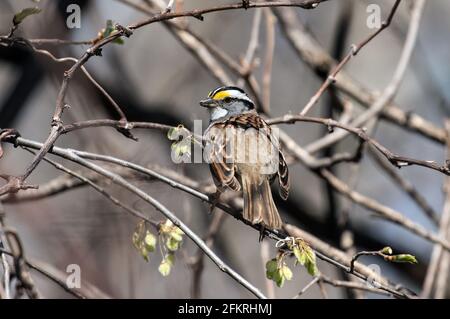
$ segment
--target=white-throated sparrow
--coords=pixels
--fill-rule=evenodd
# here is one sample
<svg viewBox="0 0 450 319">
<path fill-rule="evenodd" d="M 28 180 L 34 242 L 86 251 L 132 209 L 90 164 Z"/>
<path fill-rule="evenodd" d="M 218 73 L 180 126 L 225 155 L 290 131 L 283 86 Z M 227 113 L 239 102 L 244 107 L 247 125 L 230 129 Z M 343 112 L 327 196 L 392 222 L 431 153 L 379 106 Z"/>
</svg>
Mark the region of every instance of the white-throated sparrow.
<svg viewBox="0 0 450 319">
<path fill-rule="evenodd" d="M 210 112 L 210 123 L 204 134 L 206 160 L 210 163 L 210 167 L 214 181 L 220 193 L 227 188 L 237 191 L 242 189 L 244 201 L 243 218 L 254 224 L 261 224 L 263 228 L 281 229 L 282 221 L 273 200 L 270 185 L 277 176 L 280 187 L 280 194 L 283 199 L 287 199 L 289 190 L 289 179 L 288 168 L 283 155 L 279 148 L 278 141 L 270 126 L 257 113 L 253 102 L 242 89 L 237 87 L 225 86 L 210 92 L 206 100 L 200 101 L 200 105 L 208 108 Z"/>
</svg>

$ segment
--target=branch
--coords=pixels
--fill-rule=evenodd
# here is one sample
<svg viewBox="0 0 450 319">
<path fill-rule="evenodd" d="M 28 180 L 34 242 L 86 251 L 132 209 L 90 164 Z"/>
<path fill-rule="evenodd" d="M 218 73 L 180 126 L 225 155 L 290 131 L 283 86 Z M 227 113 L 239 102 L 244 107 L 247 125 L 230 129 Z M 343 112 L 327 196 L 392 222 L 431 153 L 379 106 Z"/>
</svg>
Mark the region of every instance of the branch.
<svg viewBox="0 0 450 319">
<path fill-rule="evenodd" d="M 406 193 L 422 210 L 429 219 L 435 224 L 439 224 L 439 217 L 432 207 L 428 203 L 426 199 L 414 186 L 411 182 L 404 178 L 397 172 L 393 166 L 387 163 L 382 158 L 382 156 L 371 149 L 369 149 L 369 155 L 373 158 L 377 165 L 379 165 L 398 186 L 406 192 Z"/>
<path fill-rule="evenodd" d="M 282 31 L 292 47 L 300 58 L 318 74 L 325 77 L 334 67 L 337 63 L 309 32 L 305 26 L 301 24 L 294 10 L 289 8 L 282 9 L 272 9 L 277 17 Z M 445 130 L 436 126 L 422 117 L 411 112 L 406 112 L 391 102 L 387 107 L 382 110 L 380 114 L 382 118 L 410 131 L 418 133 L 434 141 L 444 144 L 446 141 L 446 135 Z M 374 91 L 370 91 L 361 84 L 352 79 L 343 69 L 338 75 L 334 84 L 337 88 L 354 99 L 363 106 L 367 108 L 371 106 L 378 97 L 378 93 Z"/>
<path fill-rule="evenodd" d="M 274 15 L 270 9 L 264 9 L 264 12 L 266 20 L 266 52 L 264 65 L 263 69 L 262 86 L 263 104 L 266 108 L 264 111 L 266 114 L 270 112 L 270 106 L 271 98 L 270 100 L 272 71 L 275 47 L 275 37 L 276 33 L 275 29 L 276 23 L 276 19 Z"/>
<path fill-rule="evenodd" d="M 158 201 L 137 187 L 128 182 L 120 176 L 107 170 L 80 157 L 76 151 L 72 150 L 53 147 L 52 153 L 63 157 L 92 170 L 106 177 L 116 184 L 121 186 L 140 197 L 154 207 L 170 220 L 186 234 L 198 247 L 202 249 L 209 258 L 216 264 L 219 269 L 227 274 L 252 293 L 259 298 L 265 299 L 266 297 L 255 287 L 240 275 L 223 262 L 207 245 L 201 238 L 197 235 L 185 224 L 179 219 L 169 210 Z M 24 145 L 35 149 L 37 145 L 36 143 L 23 143 Z"/>
<path fill-rule="evenodd" d="M 244 83 L 245 77 L 247 77 L 251 74 L 253 69 L 255 66 L 255 55 L 259 45 L 259 34 L 262 15 L 262 10 L 255 10 L 254 16 L 252 25 L 250 38 L 248 42 L 248 47 L 245 56 L 242 58 L 241 63 L 242 69 L 244 70 L 242 78 L 238 80 L 237 85 L 238 87 L 242 87 Z"/>
<path fill-rule="evenodd" d="M 227 11 L 231 10 L 270 7 L 298 7 L 306 9 L 312 9 L 317 7 L 317 5 L 328 0 L 304 0 L 300 1 L 293 0 L 289 1 L 270 1 L 262 3 L 250 1 L 247 5 L 241 2 L 239 3 L 214 7 L 203 9 L 198 9 L 181 12 L 166 12 L 157 14 L 152 17 L 128 26 L 132 30 L 140 28 L 146 25 L 161 21 L 173 19 L 181 17 L 193 17 L 203 21 L 203 15 L 214 12 Z"/>
<path fill-rule="evenodd" d="M 193 271 L 193 275 L 191 293 L 191 298 L 196 299 L 201 298 L 201 278 L 203 273 L 204 267 L 204 254 L 203 250 L 199 249 L 195 258 L 189 265 Z M 211 220 L 206 236 L 203 238 L 208 247 L 212 248 L 216 237 L 218 232 L 223 224 L 223 220 L 226 215 L 221 212 L 216 212 L 213 217 L 212 222 Z"/>
<path fill-rule="evenodd" d="M 434 245 L 431 255 L 429 264 L 425 278 L 423 284 L 421 295 L 422 298 L 429 298 L 431 294 L 433 286 L 439 274 L 439 265 L 442 258 L 443 252 L 444 254 L 442 247 L 438 245 Z M 448 176 L 444 181 L 444 190 L 445 200 L 439 224 L 439 235 L 445 238 L 450 237 L 449 233 L 450 223 L 450 179 Z M 447 132 L 448 136 L 447 149 L 446 153 L 448 157 L 450 153 L 450 124 L 447 120 Z"/>
<path fill-rule="evenodd" d="M 123 209 L 131 215 L 140 219 L 144 219 L 150 224 L 158 230 L 159 223 L 147 217 L 139 211 L 138 211 L 131 207 L 125 204 L 121 201 L 112 195 L 102 187 L 96 183 L 82 175 L 54 161 L 45 157 L 42 159 L 57 169 L 62 171 L 70 175 L 91 186 L 92 188 L 105 197 L 115 205 Z M 32 150 L 26 148 L 24 149 L 30 152 L 30 153 L 35 154 Z"/>
<path fill-rule="evenodd" d="M 425 0 L 418 0 L 414 5 L 412 13 L 407 36 L 398 62 L 391 80 L 380 95 L 375 100 L 366 111 L 359 115 L 356 119 L 351 122 L 351 126 L 358 127 L 362 125 L 377 115 L 391 103 L 399 89 L 401 83 L 406 72 L 417 38 L 422 14 L 425 2 Z M 331 145 L 343 139 L 349 132 L 341 131 L 329 135 L 313 143 L 306 147 L 306 150 L 311 153 L 317 152 L 318 150 Z"/>
<path fill-rule="evenodd" d="M 74 41 L 70 40 L 54 39 L 29 39 L 28 41 L 33 44 L 36 45 L 42 45 L 46 44 L 57 45 L 91 45 L 93 44 L 93 40 Z"/>
<path fill-rule="evenodd" d="M 450 243 L 441 237 L 429 232 L 422 226 L 415 223 L 390 207 L 387 207 L 372 199 L 350 189 L 347 184 L 346 184 L 335 176 L 329 171 L 325 169 L 319 169 L 318 171 L 314 171 L 317 175 L 327 180 L 334 189 L 361 206 L 366 208 L 374 212 L 378 215 L 394 223 L 401 225 L 412 232 L 424 238 L 433 242 L 438 243 L 445 247 L 446 249 L 450 249 Z M 307 166 L 315 165 L 315 159 L 284 132 L 280 130 L 279 133 L 280 140 L 288 151 L 292 153 L 293 156 Z"/>
<path fill-rule="evenodd" d="M 16 192 L 24 187 L 24 183 L 26 179 L 34 170 L 45 156 L 61 134 L 62 126 L 61 116 L 65 108 L 67 107 L 64 101 L 67 91 L 69 82 L 76 71 L 80 68 L 94 55 L 99 55 L 103 46 L 113 41 L 123 35 L 129 36 L 129 29 L 116 25 L 117 32 L 99 41 L 88 49 L 86 51 L 81 58 L 76 61 L 71 68 L 64 73 L 64 78 L 57 97 L 55 111 L 52 120 L 52 126 L 49 135 L 39 151 L 25 171 L 24 174 L 16 178 L 12 179 L 7 184 L 0 188 L 0 196 L 10 192 Z"/>
<path fill-rule="evenodd" d="M 387 292 L 380 289 L 369 286 L 367 283 L 360 283 L 352 281 L 347 281 L 335 280 L 326 276 L 322 275 L 320 275 L 320 281 L 331 285 L 335 287 L 349 288 L 354 289 L 365 291 L 373 293 L 387 296 L 391 296 L 391 294 Z"/>
<path fill-rule="evenodd" d="M 19 236 L 15 230 L 3 228 L 3 233 L 6 239 L 11 250 L 11 254 L 4 249 L 0 247 L 0 252 L 5 254 L 9 254 L 13 257 L 14 263 L 14 275 L 18 278 L 19 284 L 16 289 L 16 295 L 20 297 L 24 289 L 29 298 L 36 299 L 42 298 L 42 296 L 35 285 L 34 281 L 31 276 L 29 272 L 25 257 L 23 245 L 21 240 Z"/>
<path fill-rule="evenodd" d="M 367 134 L 363 128 L 355 128 L 350 125 L 346 125 L 338 122 L 332 119 L 309 117 L 298 115 L 288 115 L 290 114 L 284 116 L 267 120 L 268 123 L 272 125 L 281 123 L 290 124 L 297 122 L 306 122 L 322 124 L 328 127 L 332 130 L 334 128 L 339 128 L 349 133 L 351 133 L 372 146 L 384 156 L 388 159 L 390 163 L 398 168 L 415 165 L 425 167 L 442 173 L 446 175 L 450 175 L 450 167 L 448 167 L 447 163 L 440 165 L 433 161 L 427 160 L 420 160 L 398 155 L 395 154 L 375 140 L 369 136 Z"/>
<path fill-rule="evenodd" d="M 108 156 L 101 155 L 73 150 L 64 149 L 57 147 L 53 147 L 50 153 L 69 159 L 75 158 L 77 163 L 80 163 L 82 157 L 95 160 L 101 160 L 116 164 L 136 170 L 140 172 L 157 178 L 175 188 L 182 190 L 203 200 L 203 201 L 212 202 L 209 196 L 189 187 L 174 181 L 167 177 L 135 164 Z M 387 280 L 373 273 L 370 269 L 362 267 L 357 269 L 353 274 L 361 278 L 366 279 L 370 276 L 374 276 L 382 283 L 389 285 L 384 288 L 399 297 L 405 297 L 406 295 L 391 288 Z M 239 211 L 236 211 L 222 204 L 217 204 L 216 206 L 236 218 L 253 228 L 259 232 L 260 230 L 258 225 L 253 225 L 248 221 L 244 220 Z M 316 256 L 340 268 L 348 271 L 348 267 L 341 263 L 342 259 L 337 261 L 323 254 L 319 251 Z M 39 149 L 42 144 L 20 138 L 16 141 L 19 145 L 36 149 Z M 272 230 L 266 229 L 266 235 L 271 238 L 278 240 L 286 237 L 286 234 Z M 130 190 L 135 188 L 127 183 L 123 185 L 123 179 L 113 173 L 115 180 L 125 187 Z M 346 254 L 337 250 L 333 251 L 328 251 L 326 249 L 321 251 L 331 252 L 334 259 L 341 254 Z M 317 239 L 313 246 L 318 250 L 323 245 L 321 241 Z M 307 238 L 300 236 L 298 237 L 305 238 L 308 242 L 313 243 L 310 239 L 315 238 L 308 234 Z M 143 196 L 153 203 L 154 199 L 150 199 L 146 197 L 145 193 L 139 193 L 139 196 Z M 94 170 L 102 174 L 104 174 L 99 171 L 103 168 L 95 166 Z M 83 161 L 83 165 L 89 163 L 88 169 L 92 167 L 92 163 Z M 178 220 L 172 220 L 175 225 Z M 288 225 L 292 229 L 300 230 L 292 227 Z M 103 172 L 108 175 L 112 173 Z M 173 213 L 169 216 L 173 217 Z M 358 272 L 362 269 L 362 273 Z"/>
<path fill-rule="evenodd" d="M 56 195 L 78 188 L 87 184 L 83 181 L 69 175 L 63 174 L 45 183 L 39 185 L 39 188 L 35 190 L 24 191 L 16 194 L 8 194 L 2 197 L 2 202 L 6 204 L 22 203 L 24 202 L 38 200 Z M 109 169 L 125 178 L 129 178 L 138 179 L 143 177 L 133 172 L 129 172 L 127 169 L 120 167 L 109 167 Z M 106 178 L 93 172 L 86 171 L 88 172 L 77 171 L 75 172 L 82 175 L 93 182 L 101 182 Z"/>
<path fill-rule="evenodd" d="M 372 40 L 385 29 L 389 26 L 394 15 L 401 1 L 402 0 L 396 0 L 393 6 L 387 19 L 383 21 L 381 27 L 357 45 L 352 45 L 350 51 L 334 68 L 328 76 L 325 81 L 303 109 L 300 113 L 300 115 L 306 115 L 311 108 L 317 103 L 319 99 L 322 95 L 328 88 L 332 84 L 336 81 L 336 76 L 349 61 L 353 57 L 357 55 L 362 48 Z"/>
<path fill-rule="evenodd" d="M 306 232 L 295 226 L 285 223 L 284 228 L 289 235 L 295 238 L 301 238 L 310 244 L 316 251 L 317 257 L 333 264 L 340 264 L 339 268 L 360 278 L 367 281 L 369 277 L 375 281 L 379 289 L 386 291 L 399 298 L 410 298 L 411 296 L 409 292 L 403 292 L 401 288 L 397 285 L 394 285 L 385 278 L 371 269 L 359 263 L 355 263 L 354 269 L 350 270 L 351 257 L 344 252 L 328 244 L 311 234 Z M 397 288 L 390 288 L 395 287 Z"/>
<path fill-rule="evenodd" d="M 313 286 L 315 284 L 320 282 L 329 284 L 335 287 L 355 289 L 369 292 L 386 296 L 393 296 L 390 293 L 377 288 L 372 287 L 367 284 L 351 281 L 346 281 L 336 280 L 321 274 L 312 279 L 297 295 L 292 298 L 297 299 Z"/>
<path fill-rule="evenodd" d="M 439 244 L 443 245 L 446 249 L 450 249 L 450 243 L 442 238 L 431 233 L 421 226 L 416 224 L 394 210 L 356 192 L 349 190 L 345 183 L 338 179 L 327 170 L 321 169 L 319 173 L 325 179 L 338 191 L 359 204 L 377 213 L 387 219 L 395 223 L 400 224 L 411 231 L 424 238 Z M 410 163 L 448 172 L 443 168 L 439 168 L 437 164 L 396 156 L 375 141 L 370 138 L 360 129 L 354 129 L 333 120 L 298 116 L 287 115 L 281 118 L 270 120 L 271 124 L 301 120 L 334 126 L 352 131 L 354 133 L 372 143 L 381 151 L 390 156 L 394 162 L 400 160 Z M 85 152 L 77 151 L 77 155 L 96 160 L 102 160 L 134 169 L 164 181 L 173 187 L 186 191 L 208 202 L 209 198 L 201 193 L 188 188 L 183 185 L 176 183 L 157 173 L 143 168 L 138 165 L 111 157 Z M 290 140 L 293 144 L 289 145 L 289 149 L 295 153 L 296 157 L 308 165 L 310 160 L 306 152 L 302 150 L 294 141 Z M 285 142 L 291 138 L 280 133 L 280 139 Z M 36 147 L 39 143 L 28 141 L 29 144 L 24 146 Z M 228 210 L 225 206 L 218 207 L 227 210 L 227 212 L 233 214 L 236 218 L 236 213 Z M 22 142 L 22 139 L 17 140 Z"/>
</svg>

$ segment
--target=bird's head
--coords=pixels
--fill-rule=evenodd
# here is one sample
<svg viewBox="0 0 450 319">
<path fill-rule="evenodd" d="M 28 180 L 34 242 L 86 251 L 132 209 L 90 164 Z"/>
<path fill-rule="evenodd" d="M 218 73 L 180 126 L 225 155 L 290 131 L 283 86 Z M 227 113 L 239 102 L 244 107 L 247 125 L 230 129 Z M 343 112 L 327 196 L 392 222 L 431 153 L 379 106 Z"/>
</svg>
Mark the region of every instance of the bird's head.
<svg viewBox="0 0 450 319">
<path fill-rule="evenodd" d="M 210 120 L 213 121 L 219 120 L 234 115 L 239 114 L 253 110 L 255 109 L 254 103 L 242 89 L 237 87 L 231 86 L 224 86 L 216 89 L 210 92 L 207 99 L 200 101 L 200 105 L 209 109 L 210 113 Z"/>
</svg>

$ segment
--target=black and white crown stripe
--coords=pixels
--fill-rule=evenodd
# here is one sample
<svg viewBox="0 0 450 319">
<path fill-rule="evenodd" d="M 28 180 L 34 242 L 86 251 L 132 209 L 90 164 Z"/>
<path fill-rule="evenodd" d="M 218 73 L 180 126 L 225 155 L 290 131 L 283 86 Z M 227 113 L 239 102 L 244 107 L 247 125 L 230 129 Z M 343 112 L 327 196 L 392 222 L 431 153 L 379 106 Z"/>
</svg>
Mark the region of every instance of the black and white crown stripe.
<svg viewBox="0 0 450 319">
<path fill-rule="evenodd" d="M 253 106 L 253 102 L 248 96 L 245 92 L 245 91 L 238 87 L 230 86 L 226 86 L 224 87 L 220 87 L 211 92 L 208 96 L 209 98 L 213 98 L 217 93 L 225 91 L 229 94 L 229 97 L 236 99 L 244 100 L 252 104 Z"/>
</svg>

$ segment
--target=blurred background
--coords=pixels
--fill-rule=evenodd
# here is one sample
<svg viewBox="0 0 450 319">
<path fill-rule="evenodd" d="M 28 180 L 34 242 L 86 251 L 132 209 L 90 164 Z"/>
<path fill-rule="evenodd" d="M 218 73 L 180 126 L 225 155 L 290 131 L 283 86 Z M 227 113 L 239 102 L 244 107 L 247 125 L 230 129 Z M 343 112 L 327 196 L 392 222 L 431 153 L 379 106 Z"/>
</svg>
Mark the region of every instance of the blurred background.
<svg viewBox="0 0 450 319">
<path fill-rule="evenodd" d="M 131 238 L 138 220 L 125 213 L 88 187 L 80 187 L 57 195 L 31 201 L 5 202 L 6 224 L 16 229 L 21 237 L 27 257 L 43 261 L 64 272 L 69 264 L 80 264 L 82 279 L 98 287 L 105 295 L 116 298 L 191 298 L 192 272 L 187 260 L 196 254 L 198 248 L 187 238 L 170 276 L 164 278 L 158 273 L 159 252 L 153 253 L 148 264 L 133 247 Z M 192 127 L 195 119 L 202 119 L 206 128 L 208 115 L 198 104 L 210 91 L 221 84 L 177 38 L 167 25 L 157 23 L 139 29 L 122 45 L 108 45 L 102 51 L 103 56 L 91 58 L 85 67 L 118 103 L 131 121 L 145 121 Z M 376 250 L 389 245 L 396 252 L 408 252 L 418 257 L 419 265 L 391 264 L 377 258 L 363 257 L 361 262 L 380 265 L 382 275 L 417 292 L 422 287 L 433 245 L 399 226 L 379 218 L 331 191 L 325 182 L 300 163 L 290 166 L 292 187 L 288 201 L 276 200 L 284 219 L 337 247 L 341 245 L 342 229 L 338 228 L 339 219 L 348 214 L 347 228 L 353 233 L 356 250 Z M 42 142 L 47 138 L 63 73 L 71 63 L 57 63 L 22 46 L 0 47 L 0 128 L 14 127 L 26 138 Z M 449 114 L 450 46 L 448 39 L 450 4 L 447 0 L 433 0 L 426 3 L 415 49 L 404 80 L 395 98 L 395 104 L 406 112 L 415 112 L 441 129 Z M 146 14 L 121 1 L 106 0 L 50 1 L 13 0 L 0 2 L 0 34 L 8 34 L 14 14 L 25 7 L 38 5 L 43 12 L 25 19 L 16 35 L 31 39 L 63 39 L 77 41 L 94 39 L 109 19 L 125 26 L 145 18 Z M 133 142 L 110 128 L 92 128 L 61 136 L 56 145 L 111 155 L 145 165 L 156 165 L 184 174 L 205 185 L 212 181 L 206 164 L 173 164 L 170 157 L 170 142 L 162 132 L 134 130 L 139 142 Z M 323 48 L 336 58 L 343 57 L 352 43 L 358 43 L 372 31 L 366 25 L 368 3 L 379 4 L 385 17 L 393 1 L 369 1 L 329 0 L 313 10 L 294 9 L 300 20 Z M 277 24 L 270 101 L 272 117 L 299 112 L 323 82 L 309 66 L 299 59 Z M 345 68 L 346 72 L 372 91 L 382 91 L 390 80 L 397 64 L 407 31 L 412 1 L 403 0 L 391 26 L 366 46 Z M 333 168 L 335 174 L 353 186 L 355 190 L 393 208 L 434 233 L 438 229 L 408 195 L 399 188 L 370 156 L 365 155 L 359 165 L 357 177 L 352 181 L 356 164 L 342 164 Z M 225 216 L 212 249 L 230 265 L 261 290 L 266 290 L 265 271 L 257 232 L 231 217 Z M 205 21 L 189 18 L 183 20 L 190 28 L 238 61 L 246 54 L 256 10 L 236 10 L 205 15 Z M 209 206 L 199 200 L 159 182 L 150 180 L 132 181 L 165 205 L 202 237 L 213 217 L 208 212 Z M 380 121 L 373 135 L 380 143 L 402 155 L 441 162 L 445 161 L 445 146 L 388 122 Z M 101 118 L 116 118 L 107 101 L 79 71 L 70 84 L 66 102 L 72 107 L 64 113 L 64 123 Z M 423 196 L 433 212 L 440 216 L 445 198 L 442 189 L 444 178 L 441 173 L 418 167 L 408 167 L 396 172 L 412 183 Z M 217 298 L 241 298 L 253 297 L 206 258 L 200 297 Z M 0 161 L 0 173 L 20 174 L 32 160 L 31 154 L 5 144 L 5 154 Z M 305 146 L 326 134 L 326 129 L 317 125 L 301 124 L 282 126 L 299 144 Z M 294 267 L 294 279 L 275 291 L 276 297 L 289 298 L 296 295 L 311 279 L 303 267 Z M 103 182 L 110 192 L 156 220 L 163 217 L 152 207 L 114 185 Z M 59 57 L 80 57 L 89 45 L 39 45 Z M 46 163 L 41 163 L 29 179 L 30 183 L 44 185 L 62 174 Z M 33 276 L 40 291 L 47 298 L 72 298 L 68 294 L 38 274 Z M 332 107 L 333 98 L 326 93 L 310 115 L 339 117 L 340 112 Z M 66 27 L 67 5 L 77 3 L 81 9 L 81 29 L 70 29 Z M 261 82 L 266 43 L 265 27 L 261 28 L 256 56 L 260 61 L 254 71 L 256 79 Z M 202 8 L 234 2 L 226 1 L 184 0 L 183 9 Z M 330 277 L 343 279 L 341 271 L 319 260 L 319 269 Z M 326 286 L 329 296 L 335 298 L 354 297 L 352 291 Z M 334 149 L 352 151 L 357 144 L 354 139 L 347 139 Z M 313 287 L 301 297 L 321 298 L 318 287 Z M 271 240 L 269 257 L 275 256 L 276 250 Z M 362 109 L 356 102 L 351 102 L 357 113 Z M 146 6 L 148 1 L 135 0 L 131 2 Z M 65 163 L 69 168 L 80 169 L 69 163 Z M 239 79 L 230 73 L 231 81 Z"/>
</svg>

